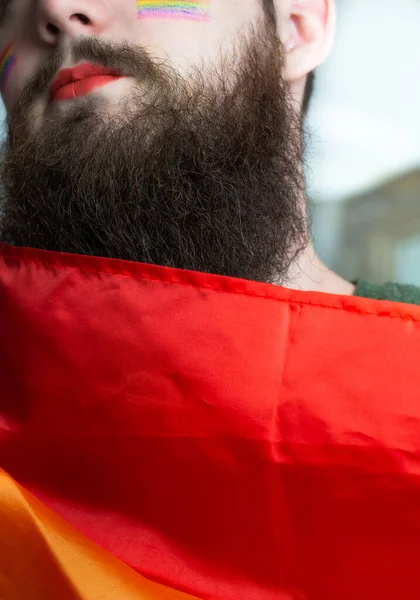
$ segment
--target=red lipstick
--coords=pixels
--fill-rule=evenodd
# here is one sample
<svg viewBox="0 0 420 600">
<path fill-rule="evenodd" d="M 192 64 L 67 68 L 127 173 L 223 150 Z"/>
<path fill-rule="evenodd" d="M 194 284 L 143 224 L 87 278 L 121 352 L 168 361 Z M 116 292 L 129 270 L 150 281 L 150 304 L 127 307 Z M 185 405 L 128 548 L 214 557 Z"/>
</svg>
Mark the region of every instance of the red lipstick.
<svg viewBox="0 0 420 600">
<path fill-rule="evenodd" d="M 70 68 L 60 71 L 49 90 L 49 98 L 50 102 L 57 100 L 69 100 L 87 94 L 97 87 L 105 85 L 122 77 L 120 73 L 112 69 L 90 63 L 84 63 L 72 68 Z"/>
</svg>

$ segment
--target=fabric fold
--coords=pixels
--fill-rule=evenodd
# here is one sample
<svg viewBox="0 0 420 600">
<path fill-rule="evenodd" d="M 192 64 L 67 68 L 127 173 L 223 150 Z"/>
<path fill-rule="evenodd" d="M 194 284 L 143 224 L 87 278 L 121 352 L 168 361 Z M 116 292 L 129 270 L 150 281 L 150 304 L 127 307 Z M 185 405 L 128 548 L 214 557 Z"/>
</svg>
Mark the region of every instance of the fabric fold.
<svg viewBox="0 0 420 600">
<path fill-rule="evenodd" d="M 4 600 L 193 600 L 193 597 L 147 580 L 107 552 L 82 535 L 17 483 L 5 471 L 0 470 L 0 598 Z"/>
</svg>

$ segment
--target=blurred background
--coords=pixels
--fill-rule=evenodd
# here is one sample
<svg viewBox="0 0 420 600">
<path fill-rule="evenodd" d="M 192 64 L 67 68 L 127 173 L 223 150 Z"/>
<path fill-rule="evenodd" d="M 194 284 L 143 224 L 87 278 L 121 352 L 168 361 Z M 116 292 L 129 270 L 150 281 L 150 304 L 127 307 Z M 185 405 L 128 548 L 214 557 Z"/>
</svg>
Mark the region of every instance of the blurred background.
<svg viewBox="0 0 420 600">
<path fill-rule="evenodd" d="M 360 277 L 379 283 L 391 280 L 420 286 L 420 48 L 419 40 L 420 0 L 337 0 L 338 16 L 337 36 L 334 49 L 326 63 L 317 70 L 315 91 L 307 121 L 309 136 L 306 165 L 309 196 L 312 202 L 313 236 L 318 253 L 326 264 L 348 280 Z M 4 119 L 0 105 L 0 122 Z"/>
<path fill-rule="evenodd" d="M 308 117 L 310 137 L 307 154 L 307 176 L 309 196 L 313 204 L 313 233 L 316 248 L 322 260 L 346 279 L 353 280 L 360 276 L 378 283 L 391 280 L 420 285 L 420 48 L 419 40 L 420 0 L 337 0 L 338 16 L 337 36 L 334 50 L 326 62 L 317 72 L 316 90 Z"/>
</svg>

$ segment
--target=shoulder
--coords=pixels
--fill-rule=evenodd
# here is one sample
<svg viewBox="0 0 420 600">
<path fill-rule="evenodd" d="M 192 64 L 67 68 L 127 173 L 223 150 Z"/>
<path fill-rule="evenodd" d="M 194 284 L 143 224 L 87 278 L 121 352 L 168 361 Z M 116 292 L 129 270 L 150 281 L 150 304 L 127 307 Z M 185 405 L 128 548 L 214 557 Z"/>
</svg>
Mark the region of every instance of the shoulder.
<svg viewBox="0 0 420 600">
<path fill-rule="evenodd" d="M 381 300 L 387 300 L 404 303 L 420 305 L 420 287 L 412 285 L 402 284 L 392 282 L 388 282 L 384 284 L 374 284 L 362 279 L 356 280 L 356 289 L 353 295 L 357 296 Z"/>
</svg>

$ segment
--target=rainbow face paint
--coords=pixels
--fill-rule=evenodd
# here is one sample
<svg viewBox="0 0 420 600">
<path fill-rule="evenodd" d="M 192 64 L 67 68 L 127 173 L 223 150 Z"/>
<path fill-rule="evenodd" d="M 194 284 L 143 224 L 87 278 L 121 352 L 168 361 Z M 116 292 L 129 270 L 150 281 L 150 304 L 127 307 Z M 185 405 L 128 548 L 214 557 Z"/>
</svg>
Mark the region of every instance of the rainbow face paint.
<svg viewBox="0 0 420 600">
<path fill-rule="evenodd" d="M 7 79 L 16 61 L 16 57 L 13 51 L 13 46 L 11 43 L 0 56 L 0 92 L 2 92 L 4 88 Z"/>
<path fill-rule="evenodd" d="M 192 21 L 209 21 L 209 0 L 200 0 L 196 1 L 192 0 L 137 0 L 137 15 L 139 19 L 150 18 L 173 19 L 177 20 L 186 19 Z"/>
</svg>

